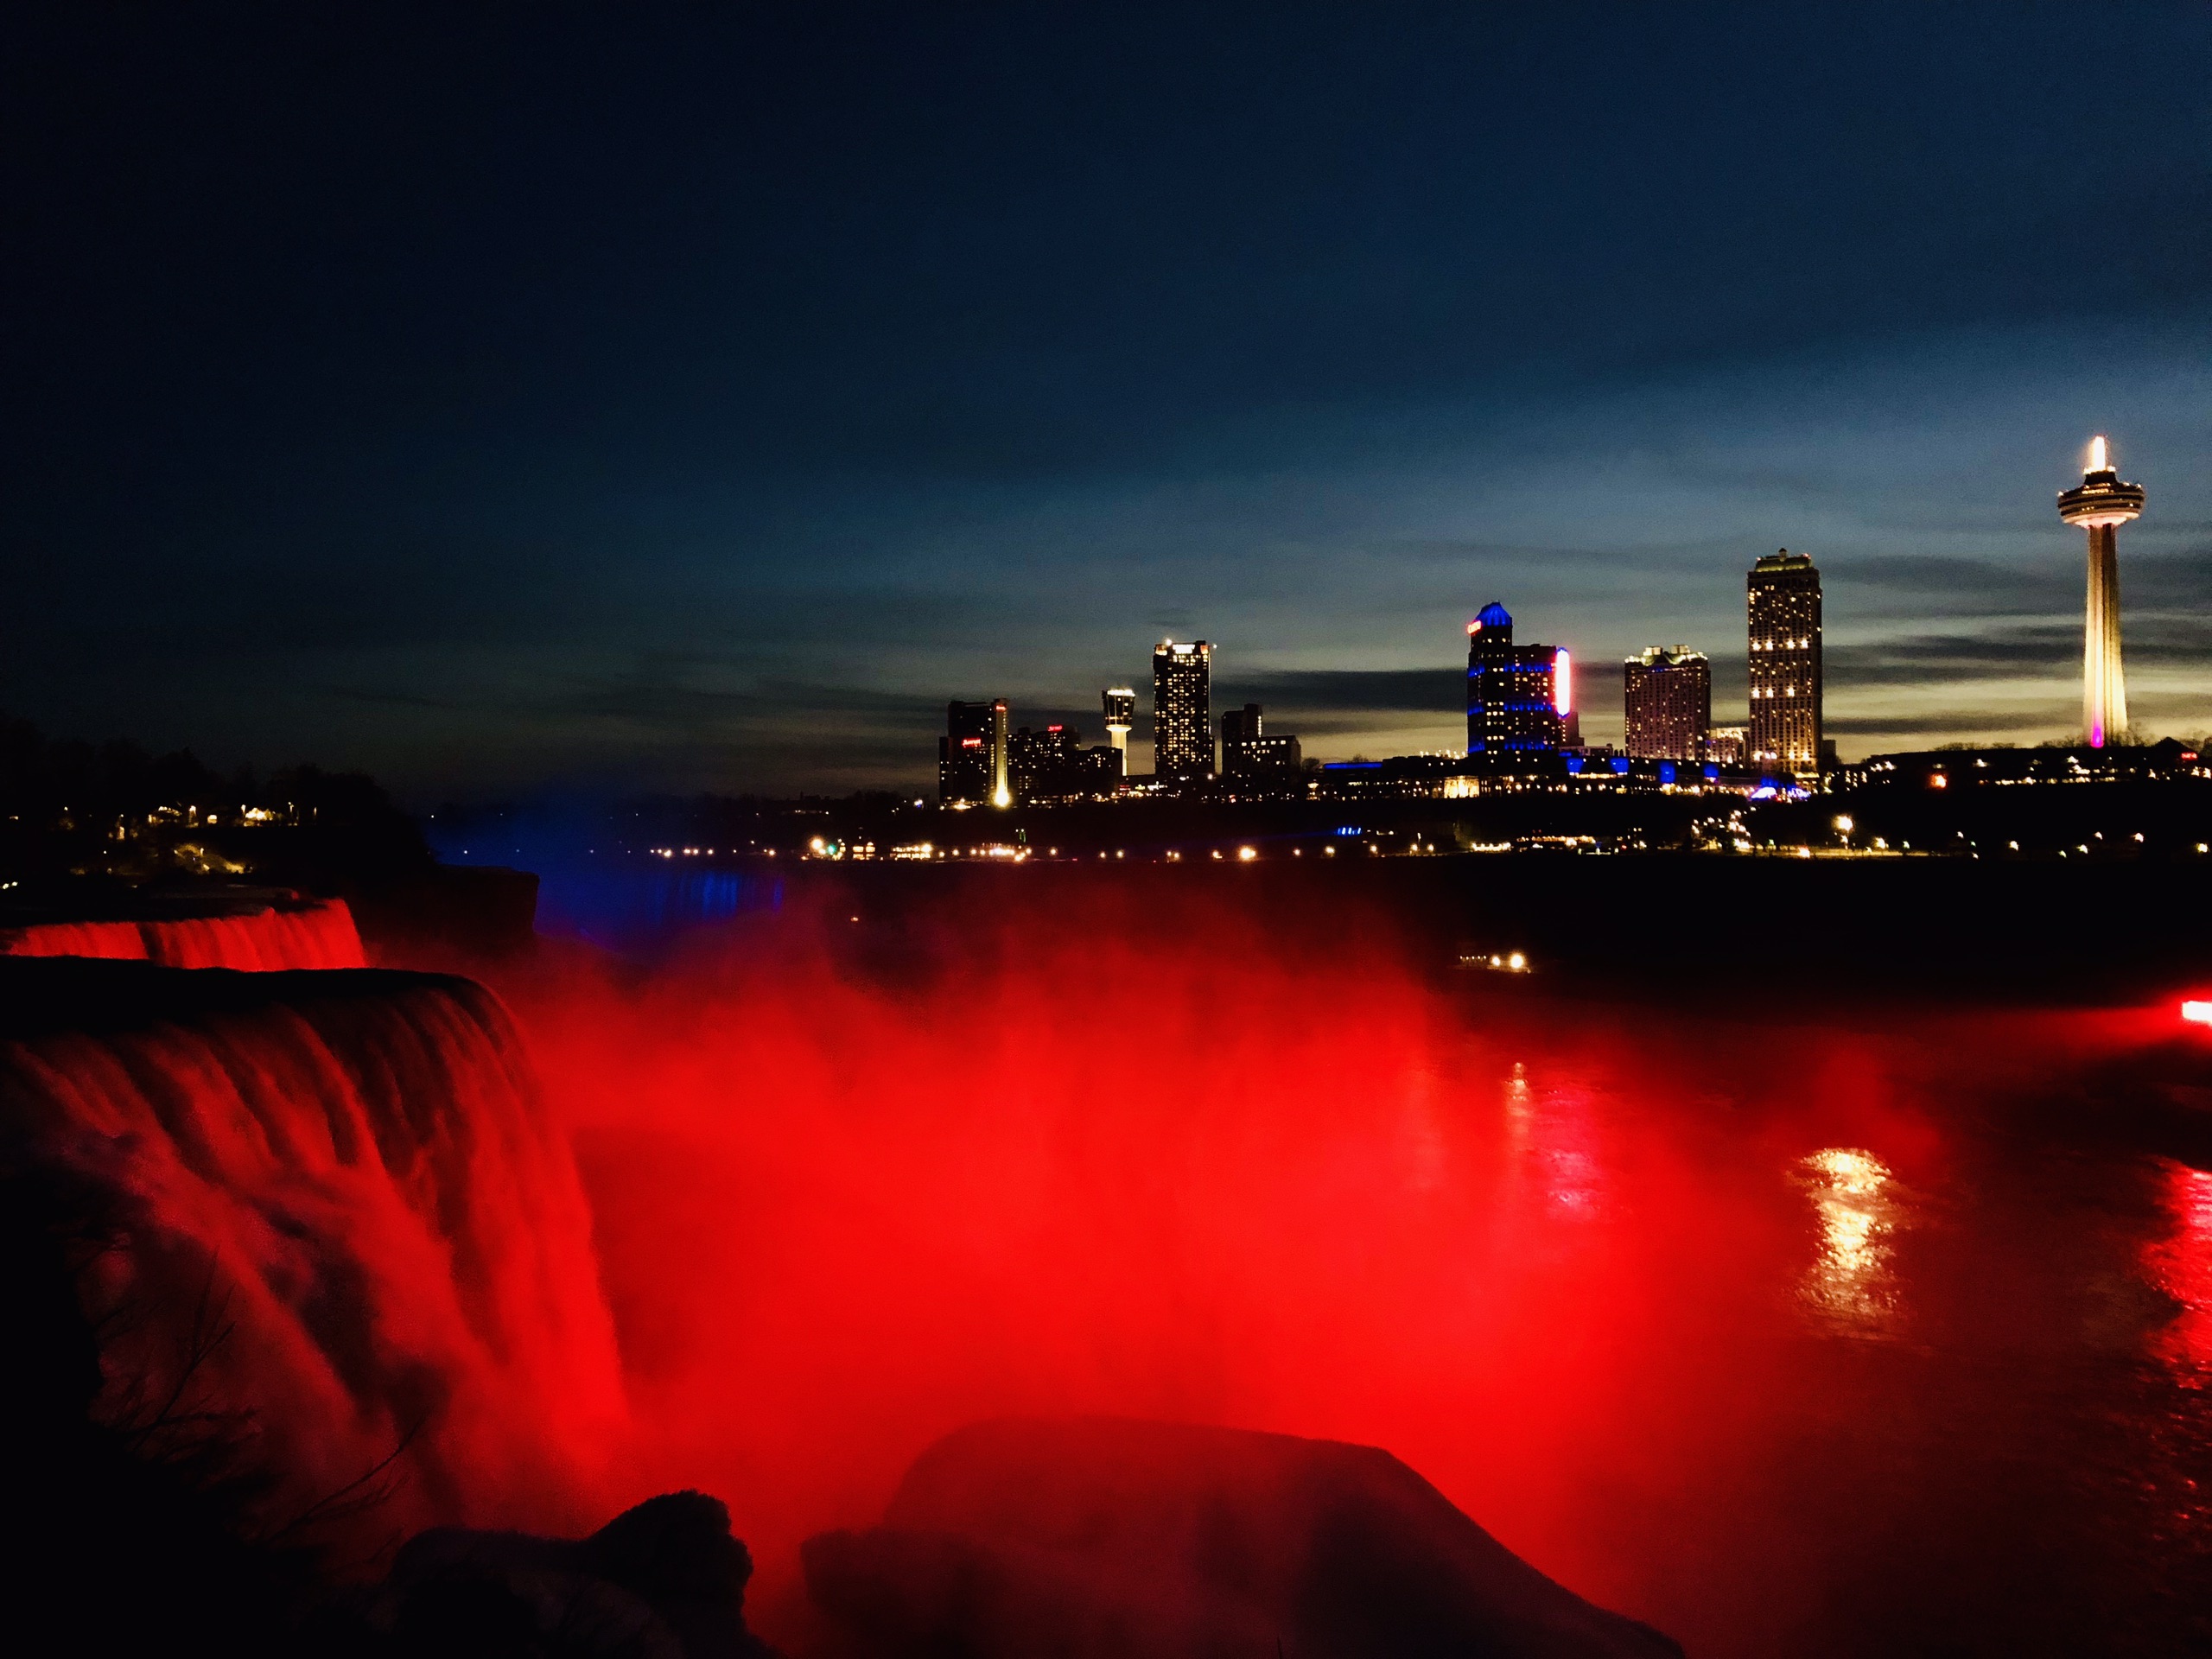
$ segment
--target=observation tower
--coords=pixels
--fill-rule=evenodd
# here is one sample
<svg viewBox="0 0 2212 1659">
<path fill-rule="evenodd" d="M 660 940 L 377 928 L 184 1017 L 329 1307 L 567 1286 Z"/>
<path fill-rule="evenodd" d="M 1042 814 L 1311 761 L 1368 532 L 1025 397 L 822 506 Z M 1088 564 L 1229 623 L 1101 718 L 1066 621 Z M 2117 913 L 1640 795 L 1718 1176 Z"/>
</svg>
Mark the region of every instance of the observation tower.
<svg viewBox="0 0 2212 1659">
<path fill-rule="evenodd" d="M 2125 734 L 2128 724 L 2121 654 L 2120 606 L 2117 569 L 2117 528 L 2139 516 L 2146 494 L 2139 485 L 2121 481 L 2109 461 L 2106 438 L 2099 435 L 2091 441 L 2083 483 L 2057 496 L 2057 509 L 2063 521 L 2083 527 L 2088 538 L 2083 665 L 2083 724 L 2088 745 L 2096 748 Z"/>
<path fill-rule="evenodd" d="M 1105 727 L 1112 750 L 1126 754 L 1128 739 L 1133 726 L 1135 694 L 1133 688 L 1114 688 L 1102 690 L 1102 702 Z"/>
</svg>

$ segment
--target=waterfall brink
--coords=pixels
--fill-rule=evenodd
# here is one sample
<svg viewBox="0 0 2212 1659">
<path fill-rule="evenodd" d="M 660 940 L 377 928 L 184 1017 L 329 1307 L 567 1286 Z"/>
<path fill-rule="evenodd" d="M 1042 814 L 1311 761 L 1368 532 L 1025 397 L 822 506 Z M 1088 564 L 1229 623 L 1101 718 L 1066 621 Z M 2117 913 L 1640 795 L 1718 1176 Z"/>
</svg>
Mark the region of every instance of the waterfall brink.
<svg viewBox="0 0 2212 1659">
<path fill-rule="evenodd" d="M 180 968 L 226 968 L 253 971 L 364 967 L 366 960 L 351 911 L 343 900 L 330 899 L 261 908 L 238 914 L 132 921 L 83 921 L 37 924 L 0 933 L 0 955 L 146 960 Z"/>
<path fill-rule="evenodd" d="M 349 908 L 343 900 L 332 899 L 298 907 L 273 908 L 248 915 L 180 919 L 144 924 L 149 958 L 168 966 L 184 968 L 217 967 L 264 971 L 293 969 L 359 968 L 366 965 L 363 948 Z"/>
<path fill-rule="evenodd" d="M 0 962 L 0 1115 L 11 1160 L 95 1195 L 110 1234 L 79 1279 L 86 1314 L 102 1332 L 102 1414 L 128 1423 L 162 1404 L 241 1429 L 250 1459 L 274 1478 L 264 1518 L 276 1528 L 334 1499 L 389 1491 L 363 1524 L 378 1536 L 435 1521 L 569 1525 L 596 1512 L 599 1473 L 619 1448 L 626 1421 L 619 1357 L 594 1257 L 589 1213 L 565 1140 L 547 1121 L 506 1014 L 489 992 L 466 980 L 383 970 L 203 976 L 134 962 Z"/>
<path fill-rule="evenodd" d="M 0 955 L 30 957 L 74 957 L 105 959 L 149 960 L 149 946 L 142 924 L 130 921 L 82 921 L 34 925 L 0 934 Z"/>
</svg>

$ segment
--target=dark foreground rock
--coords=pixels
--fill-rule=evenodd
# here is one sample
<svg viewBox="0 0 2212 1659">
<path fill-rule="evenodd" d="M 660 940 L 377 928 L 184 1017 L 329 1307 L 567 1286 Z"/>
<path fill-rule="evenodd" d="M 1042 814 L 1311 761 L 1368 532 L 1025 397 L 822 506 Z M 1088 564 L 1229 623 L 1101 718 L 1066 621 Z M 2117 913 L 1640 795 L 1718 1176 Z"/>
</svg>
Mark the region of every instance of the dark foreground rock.
<svg viewBox="0 0 2212 1659">
<path fill-rule="evenodd" d="M 864 1655 L 1022 1656 L 1255 1656 L 1256 1659 L 1376 1659 L 1448 1655 L 1513 1659 L 1680 1659 L 1681 1647 L 1661 1632 L 1586 1603 L 1514 1555 L 1405 1465 L 1379 1449 L 1240 1431 L 1104 1419 L 993 1421 L 958 1431 L 926 1451 L 908 1472 L 879 1529 L 818 1535 L 803 1548 L 811 1598 Z"/>
<path fill-rule="evenodd" d="M 550 1659 L 771 1659 L 773 1653 L 745 1629 L 741 1605 L 753 1565 L 744 1544 L 731 1535 L 727 1509 L 720 1501 L 694 1491 L 648 1499 L 582 1541 L 452 1528 L 425 1531 L 403 1547 L 385 1584 L 359 1604 L 329 1633 L 331 1649 L 355 1653 L 420 1656 L 540 1656 Z"/>
</svg>

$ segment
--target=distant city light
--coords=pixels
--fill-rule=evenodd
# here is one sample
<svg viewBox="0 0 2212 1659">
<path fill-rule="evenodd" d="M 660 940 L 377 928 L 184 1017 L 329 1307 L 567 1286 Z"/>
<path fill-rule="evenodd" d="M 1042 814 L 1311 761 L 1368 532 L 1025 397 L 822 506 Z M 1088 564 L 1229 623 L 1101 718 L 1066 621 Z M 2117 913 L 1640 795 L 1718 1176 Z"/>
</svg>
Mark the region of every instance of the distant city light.
<svg viewBox="0 0 2212 1659">
<path fill-rule="evenodd" d="M 1573 711 L 1571 653 L 1565 648 L 1560 648 L 1555 654 L 1554 675 L 1555 712 L 1563 719 Z"/>
<path fill-rule="evenodd" d="M 1255 859 L 1257 855 L 1255 848 L 1244 845 L 1238 849 L 1237 856 L 1240 861 L 1249 861 Z"/>
<path fill-rule="evenodd" d="M 1833 820 L 1833 826 L 1839 834 L 1849 836 L 1856 826 L 1853 818 L 1847 815 L 1839 815 Z"/>
</svg>

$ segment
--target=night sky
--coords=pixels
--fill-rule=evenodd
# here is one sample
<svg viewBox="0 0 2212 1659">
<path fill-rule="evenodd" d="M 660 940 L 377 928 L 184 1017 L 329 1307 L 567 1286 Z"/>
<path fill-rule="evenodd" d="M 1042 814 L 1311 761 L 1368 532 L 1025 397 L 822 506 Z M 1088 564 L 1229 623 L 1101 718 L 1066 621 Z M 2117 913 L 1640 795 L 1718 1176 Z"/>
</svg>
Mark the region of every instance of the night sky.
<svg viewBox="0 0 2212 1659">
<path fill-rule="evenodd" d="M 1009 696 L 1017 724 L 1072 715 L 1096 738 L 1099 686 L 1147 683 L 1149 646 L 1163 634 L 1217 641 L 1217 705 L 1255 697 L 1323 759 L 1459 746 L 1465 618 L 1492 598 L 1585 664 L 1586 736 L 1618 735 L 1621 655 L 1681 640 L 1715 658 L 1717 719 L 1742 719 L 1745 569 L 1780 545 L 1813 555 L 1826 577 L 1829 728 L 1847 756 L 1951 740 L 2056 739 L 2077 723 L 2082 543 L 2052 510 L 2101 430 L 2151 505 L 2120 540 L 2132 709 L 2152 734 L 2212 728 L 2212 11 L 2199 4 L 2032 6 L 2029 5 L 790 8 L 780 16 L 705 6 L 245 10 L 11 7 L 0 24 L 0 706 L 59 734 L 193 746 L 211 762 L 365 766 L 416 802 L 569 788 L 923 788 L 947 697 Z"/>
</svg>

